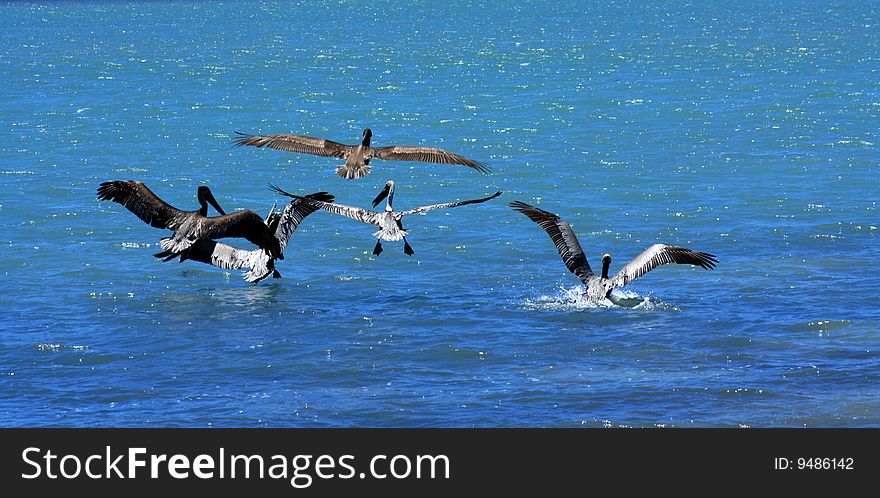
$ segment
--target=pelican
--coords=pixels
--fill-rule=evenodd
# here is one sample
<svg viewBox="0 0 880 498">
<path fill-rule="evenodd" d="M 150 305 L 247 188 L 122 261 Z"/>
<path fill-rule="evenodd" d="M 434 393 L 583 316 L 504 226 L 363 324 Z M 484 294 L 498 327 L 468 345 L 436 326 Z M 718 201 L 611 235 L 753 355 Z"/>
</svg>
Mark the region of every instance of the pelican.
<svg viewBox="0 0 880 498">
<path fill-rule="evenodd" d="M 369 224 L 377 226 L 381 228 L 372 235 L 378 239 L 372 254 L 377 256 L 383 251 L 381 241 L 404 241 L 404 253 L 408 255 L 415 254 L 406 239 L 408 231 L 403 228 L 401 220 L 405 216 L 413 214 L 422 214 L 435 209 L 453 208 L 458 206 L 485 202 L 500 195 L 500 191 L 486 198 L 425 206 L 405 211 L 397 212 L 393 211 L 394 181 L 388 181 L 384 188 L 371 204 L 375 207 L 383 200 L 387 198 L 387 202 L 383 213 L 360 208 L 328 203 L 315 200 L 308 200 L 313 206 Z M 306 199 L 296 195 L 290 194 L 275 186 L 270 184 L 271 189 L 285 196 L 301 199 Z"/>
<path fill-rule="evenodd" d="M 612 256 L 603 254 L 601 276 L 595 275 L 589 265 L 585 255 L 570 225 L 555 214 L 540 209 L 519 201 L 514 201 L 509 204 L 513 209 L 525 215 L 540 226 L 550 236 L 567 268 L 581 279 L 586 287 L 585 298 L 598 301 L 610 298 L 611 292 L 614 288 L 623 286 L 659 266 L 670 263 L 695 265 L 707 270 L 715 267 L 717 260 L 714 255 L 680 247 L 663 244 L 653 244 L 621 269 L 618 274 L 610 279 L 608 272 Z"/>
<path fill-rule="evenodd" d="M 279 243 L 261 217 L 253 211 L 247 210 L 226 214 L 219 205 L 208 187 L 199 186 L 196 195 L 201 208 L 193 211 L 182 211 L 171 206 L 159 198 L 140 181 L 109 181 L 101 184 L 97 191 L 99 200 L 111 200 L 122 205 L 145 222 L 156 228 L 166 228 L 174 231 L 173 236 L 161 239 L 160 246 L 170 254 L 178 254 L 192 246 L 196 240 L 235 237 L 245 238 L 258 246 L 271 258 L 283 259 Z M 206 211 L 209 203 L 222 215 L 215 217 L 208 217 Z"/>
<path fill-rule="evenodd" d="M 335 170 L 338 175 L 347 179 L 358 179 L 368 174 L 371 170 L 370 161 L 374 159 L 428 162 L 446 164 L 457 164 L 467 166 L 484 173 L 491 171 L 486 165 L 442 149 L 416 146 L 391 146 L 374 148 L 370 146 L 372 131 L 366 128 L 362 135 L 362 142 L 358 145 L 346 145 L 328 140 L 313 137 L 285 134 L 263 135 L 251 135 L 235 132 L 239 137 L 234 139 L 235 144 L 241 146 L 267 147 L 279 150 L 340 158 L 346 162 Z"/>
<path fill-rule="evenodd" d="M 231 270 L 249 269 L 242 277 L 247 281 L 253 283 L 261 281 L 271 275 L 275 278 L 281 278 L 280 274 L 275 268 L 275 260 L 260 249 L 245 250 L 209 239 L 198 239 L 188 248 L 180 253 L 180 262 L 188 259 Z M 278 240 L 282 253 L 299 224 L 304 218 L 319 209 L 305 201 L 298 199 L 292 199 L 279 214 L 273 205 L 265 221 L 273 235 Z M 325 192 L 318 192 L 304 197 L 332 203 L 335 197 Z M 176 254 L 167 251 L 154 255 L 166 261 L 174 258 Z"/>
</svg>

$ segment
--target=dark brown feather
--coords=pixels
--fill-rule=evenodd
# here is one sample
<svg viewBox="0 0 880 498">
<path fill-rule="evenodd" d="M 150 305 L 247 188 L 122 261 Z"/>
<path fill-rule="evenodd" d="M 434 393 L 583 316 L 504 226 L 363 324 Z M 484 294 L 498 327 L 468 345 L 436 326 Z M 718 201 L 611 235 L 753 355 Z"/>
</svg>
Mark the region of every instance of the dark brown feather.
<svg viewBox="0 0 880 498">
<path fill-rule="evenodd" d="M 469 159 L 465 157 L 442 149 L 416 146 L 390 146 L 384 147 L 372 148 L 372 156 L 378 159 L 389 160 L 412 161 L 418 161 L 445 164 L 452 164 L 465 165 L 483 173 L 488 173 L 491 171 L 485 164 Z"/>
<path fill-rule="evenodd" d="M 162 200 L 146 187 L 142 182 L 130 180 L 128 181 L 110 181 L 101 183 L 97 191 L 97 197 L 101 200 L 111 200 L 122 205 L 146 223 L 156 228 L 172 228 L 178 216 L 186 212 L 173 207 Z"/>
<path fill-rule="evenodd" d="M 251 135 L 235 132 L 240 136 L 233 140 L 236 145 L 241 146 L 266 147 L 277 150 L 302 153 L 328 157 L 346 158 L 354 147 L 327 140 L 313 137 L 283 134 L 263 135 Z"/>
<path fill-rule="evenodd" d="M 283 259 L 283 255 L 278 241 L 271 232 L 261 216 L 250 210 L 245 210 L 225 215 L 206 218 L 201 231 L 196 236 L 197 238 L 218 239 L 216 238 L 237 237 L 244 238 L 266 251 L 269 256 L 278 259 Z"/>
<path fill-rule="evenodd" d="M 594 274 L 590 267 L 583 251 L 569 224 L 554 214 L 519 201 L 508 203 L 513 209 L 525 215 L 540 226 L 550 237 L 556 247 L 558 252 L 569 271 L 576 274 L 584 283 Z"/>
</svg>

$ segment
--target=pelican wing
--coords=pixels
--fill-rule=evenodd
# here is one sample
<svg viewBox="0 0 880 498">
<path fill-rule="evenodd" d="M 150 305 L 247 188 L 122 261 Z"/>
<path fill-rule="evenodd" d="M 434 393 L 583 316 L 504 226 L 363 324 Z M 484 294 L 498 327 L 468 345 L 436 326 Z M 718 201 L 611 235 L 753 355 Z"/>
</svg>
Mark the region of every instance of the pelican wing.
<svg viewBox="0 0 880 498">
<path fill-rule="evenodd" d="M 501 190 L 492 195 L 484 198 L 447 203 L 424 206 L 401 212 L 395 213 L 395 217 L 399 219 L 406 215 L 417 214 L 424 214 L 431 210 L 438 209 L 454 208 L 455 207 L 469 204 L 482 203 L 501 195 Z"/>
<path fill-rule="evenodd" d="M 364 223 L 378 226 L 381 215 L 377 212 L 361 208 L 326 202 L 289 193 L 274 185 L 270 184 L 269 186 L 271 190 L 286 196 L 304 201 L 316 207 L 333 213 L 351 218 Z"/>
<path fill-rule="evenodd" d="M 111 200 L 122 205 L 146 223 L 156 228 L 174 228 L 178 216 L 184 212 L 166 203 L 146 187 L 141 181 L 110 181 L 101 183 L 97 191 L 98 200 Z"/>
<path fill-rule="evenodd" d="M 244 210 L 237 212 L 205 219 L 201 228 L 196 235 L 199 238 L 213 239 L 231 237 L 244 238 L 255 244 L 265 251 L 271 258 L 283 259 L 279 242 L 274 236 L 262 218 L 252 210 Z"/>
<path fill-rule="evenodd" d="M 418 161 L 445 164 L 454 164 L 465 165 L 483 173 L 489 173 L 491 170 L 484 164 L 453 153 L 438 148 L 434 148 L 414 146 L 391 146 L 387 147 L 372 148 L 372 157 L 385 160 Z"/>
<path fill-rule="evenodd" d="M 320 208 L 307 201 L 299 199 L 294 199 L 285 206 L 277 220 L 277 225 L 273 232 L 275 237 L 279 242 L 282 251 L 284 250 L 290 238 L 302 220 Z M 329 203 L 334 202 L 334 196 L 324 192 L 318 192 L 304 196 L 305 198 Z"/>
<path fill-rule="evenodd" d="M 245 268 L 250 270 L 242 276 L 247 282 L 257 282 L 274 273 L 274 262 L 263 250 L 244 250 L 208 239 L 198 239 L 181 254 L 182 259 L 188 259 L 212 265 L 223 269 L 234 270 Z"/>
<path fill-rule="evenodd" d="M 209 239 L 197 239 L 193 244 L 182 253 L 183 259 L 188 259 L 230 270 L 238 270 L 246 267 L 251 269 L 254 265 L 254 260 L 260 257 L 268 259 L 264 251 L 258 250 L 244 250 Z"/>
<path fill-rule="evenodd" d="M 346 158 L 353 147 L 328 140 L 305 136 L 284 134 L 262 135 L 250 135 L 236 132 L 239 136 L 233 140 L 236 145 L 241 146 L 267 147 L 272 149 L 309 154 L 328 157 Z"/>
<path fill-rule="evenodd" d="M 308 202 L 320 208 L 333 213 L 351 218 L 364 223 L 379 226 L 380 213 L 362 208 L 354 207 L 333 203 L 329 203 L 313 200 L 309 200 Z"/>
<path fill-rule="evenodd" d="M 695 265 L 708 270 L 714 268 L 717 263 L 715 255 L 695 251 L 685 248 L 661 244 L 654 244 L 647 249 L 622 268 L 620 272 L 611 281 L 616 286 L 622 286 L 639 277 L 651 270 L 661 265 L 670 263 Z"/>
<path fill-rule="evenodd" d="M 567 268 L 585 282 L 593 273 L 582 249 L 569 223 L 554 214 L 519 201 L 515 201 L 508 204 L 515 210 L 524 214 L 530 219 L 535 222 L 550 236 Z"/>
</svg>

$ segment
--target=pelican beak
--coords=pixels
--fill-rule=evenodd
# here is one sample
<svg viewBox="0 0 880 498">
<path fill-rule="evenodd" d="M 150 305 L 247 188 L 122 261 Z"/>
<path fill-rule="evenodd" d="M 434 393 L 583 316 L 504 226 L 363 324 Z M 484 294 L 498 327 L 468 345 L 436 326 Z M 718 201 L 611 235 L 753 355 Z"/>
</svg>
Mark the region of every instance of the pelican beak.
<svg viewBox="0 0 880 498">
<path fill-rule="evenodd" d="M 214 197 L 212 193 L 209 189 L 206 189 L 205 196 L 205 200 L 209 203 L 222 215 L 226 215 L 225 211 L 221 208 L 219 204 Z"/>
<path fill-rule="evenodd" d="M 387 198 L 391 191 L 393 187 L 393 181 L 388 181 L 382 191 L 378 195 L 372 202 L 372 206 L 375 207 L 380 203 L 386 198 Z"/>
</svg>

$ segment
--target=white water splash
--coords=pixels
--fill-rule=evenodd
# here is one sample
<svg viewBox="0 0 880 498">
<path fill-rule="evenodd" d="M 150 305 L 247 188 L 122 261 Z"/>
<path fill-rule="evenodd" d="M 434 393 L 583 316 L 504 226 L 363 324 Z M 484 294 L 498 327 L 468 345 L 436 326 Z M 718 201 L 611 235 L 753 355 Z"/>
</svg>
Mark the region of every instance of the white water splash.
<svg viewBox="0 0 880 498">
<path fill-rule="evenodd" d="M 672 306 L 655 299 L 649 295 L 643 296 L 628 290 L 615 289 L 612 293 L 612 300 L 606 299 L 599 301 L 592 300 L 583 296 L 584 290 L 583 286 L 576 286 L 568 288 L 560 286 L 555 293 L 548 295 L 543 295 L 533 298 L 528 298 L 522 302 L 522 307 L 526 309 L 539 310 L 564 311 L 608 308 L 644 310 L 665 309 L 676 310 Z"/>
</svg>

